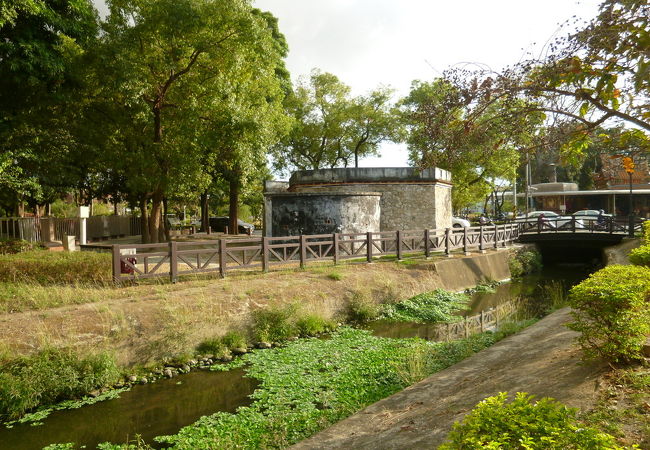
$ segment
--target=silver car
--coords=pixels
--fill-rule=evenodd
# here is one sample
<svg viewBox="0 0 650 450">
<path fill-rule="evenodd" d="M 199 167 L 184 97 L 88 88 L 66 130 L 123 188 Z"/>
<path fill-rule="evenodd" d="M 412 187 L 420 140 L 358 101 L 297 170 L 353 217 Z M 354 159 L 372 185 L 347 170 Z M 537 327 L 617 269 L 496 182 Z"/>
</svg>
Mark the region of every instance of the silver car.
<svg viewBox="0 0 650 450">
<path fill-rule="evenodd" d="M 531 227 L 538 224 L 540 215 L 543 215 L 543 224 L 544 228 L 559 229 L 564 229 L 571 228 L 574 217 L 572 216 L 562 216 L 552 211 L 534 211 L 524 215 L 517 217 L 516 222 L 525 223 Z M 575 228 L 585 228 L 582 219 L 575 218 Z"/>
</svg>

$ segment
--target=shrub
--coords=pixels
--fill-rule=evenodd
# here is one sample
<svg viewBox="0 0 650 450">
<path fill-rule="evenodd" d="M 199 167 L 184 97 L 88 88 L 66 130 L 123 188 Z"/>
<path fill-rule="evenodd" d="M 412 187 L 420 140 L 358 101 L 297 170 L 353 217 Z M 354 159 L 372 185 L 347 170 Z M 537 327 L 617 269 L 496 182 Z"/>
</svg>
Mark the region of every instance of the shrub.
<svg viewBox="0 0 650 450">
<path fill-rule="evenodd" d="M 534 397 L 519 391 L 512 402 L 506 404 L 507 392 L 483 400 L 459 423 L 455 423 L 445 443 L 438 448 L 445 450 L 479 448 L 502 449 L 528 449 L 532 450 L 601 448 L 620 449 L 613 436 L 579 424 L 576 418 L 576 411 L 550 398 L 544 398 L 534 403 L 531 401 Z"/>
<path fill-rule="evenodd" d="M 197 351 L 202 354 L 212 354 L 214 357 L 219 358 L 230 356 L 231 352 L 226 344 L 224 344 L 223 340 L 219 338 L 212 338 L 204 341 L 197 346 Z"/>
<path fill-rule="evenodd" d="M 357 291 L 353 293 L 352 297 L 349 299 L 346 312 L 348 321 L 355 323 L 364 323 L 378 318 L 380 314 L 380 307 L 376 304 L 373 301 L 369 296 Z"/>
<path fill-rule="evenodd" d="M 264 342 L 279 342 L 284 341 L 299 334 L 298 328 L 295 323 L 296 307 L 292 305 L 280 307 L 256 310 L 252 312 L 253 326 L 253 336 L 257 341 Z"/>
<path fill-rule="evenodd" d="M 44 248 L 41 243 L 33 243 L 25 240 L 17 239 L 0 239 L 0 255 L 16 254 L 29 251 L 40 250 Z"/>
<path fill-rule="evenodd" d="M 112 357 L 105 354 L 92 355 L 83 358 L 68 350 L 46 349 L 32 356 L 2 361 L 0 376 L 0 418 L 13 419 L 38 406 L 81 397 L 94 389 L 116 382 L 119 376 L 119 371 Z"/>
<path fill-rule="evenodd" d="M 593 274 L 587 279 L 571 289 L 569 299 L 570 304 L 574 310 L 572 313 L 574 321 L 567 326 L 581 334 L 578 339 L 586 358 L 603 357 L 614 362 L 640 359 L 643 344 L 650 331 L 650 310 L 648 303 L 650 291 L 650 269 L 636 266 L 622 266 L 612 265 Z"/>
<path fill-rule="evenodd" d="M 230 350 L 238 348 L 247 348 L 247 339 L 242 333 L 234 331 L 230 331 L 223 336 L 221 340 L 224 346 Z"/>
<path fill-rule="evenodd" d="M 304 337 L 317 335 L 335 330 L 337 328 L 337 324 L 333 320 L 328 320 L 316 315 L 306 315 L 296 320 L 296 325 L 300 335 Z"/>
<path fill-rule="evenodd" d="M 650 267 L 650 245 L 647 244 L 640 247 L 633 249 L 630 253 L 628 257 L 630 262 L 635 265 L 640 266 Z"/>
<path fill-rule="evenodd" d="M 540 271 L 542 267 L 542 258 L 540 253 L 535 250 L 531 250 L 521 249 L 513 254 L 508 261 L 511 275 L 512 278 L 516 278 L 531 273 Z"/>
<path fill-rule="evenodd" d="M 100 284 L 110 283 L 112 278 L 111 265 L 111 255 L 107 253 L 85 252 L 55 252 L 31 251 L 14 255 L 0 255 L 0 282 L 19 282 L 34 283 L 42 285 L 87 283 Z"/>
<path fill-rule="evenodd" d="M 327 277 L 332 280 L 339 281 L 343 279 L 343 275 L 339 272 L 332 272 L 328 274 Z"/>
<path fill-rule="evenodd" d="M 650 220 L 646 220 L 643 224 L 643 241 L 645 245 L 650 245 Z"/>
<path fill-rule="evenodd" d="M 455 315 L 456 312 L 467 308 L 468 296 L 461 293 L 453 293 L 440 289 L 420 294 L 419 294 L 407 300 L 392 304 L 386 305 L 383 310 L 382 317 L 390 320 L 399 321 L 426 323 L 445 322 L 452 322 L 458 320 L 458 316 Z"/>
</svg>

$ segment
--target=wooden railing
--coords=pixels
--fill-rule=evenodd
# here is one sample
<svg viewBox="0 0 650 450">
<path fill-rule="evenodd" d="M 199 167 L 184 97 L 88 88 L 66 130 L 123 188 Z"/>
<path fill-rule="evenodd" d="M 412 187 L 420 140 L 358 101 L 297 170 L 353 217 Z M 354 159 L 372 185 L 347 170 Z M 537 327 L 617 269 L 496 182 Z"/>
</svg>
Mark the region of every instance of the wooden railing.
<svg viewBox="0 0 650 450">
<path fill-rule="evenodd" d="M 598 221 L 596 216 L 588 216 L 584 217 L 543 218 L 541 221 L 536 218 L 521 218 L 511 222 L 519 225 L 519 234 L 526 234 L 535 233 L 539 234 L 546 233 L 590 233 L 629 234 L 629 219 L 626 217 L 613 217 L 607 216 Z M 645 219 L 635 218 L 633 222 L 633 232 L 641 231 Z"/>
<path fill-rule="evenodd" d="M 116 283 L 132 279 L 168 276 L 175 283 L 180 275 L 217 272 L 224 278 L 229 270 L 259 268 L 265 272 L 274 266 L 298 265 L 303 268 L 310 262 L 330 260 L 335 264 L 343 260 L 358 259 L 368 262 L 383 256 L 395 256 L 399 261 L 406 254 L 422 254 L 428 258 L 434 253 L 450 254 L 454 251 L 461 250 L 466 253 L 473 249 L 483 251 L 489 248 L 504 247 L 518 237 L 519 227 L 514 224 L 456 229 L 449 228 L 432 230 L 328 234 L 275 237 L 220 239 L 216 241 L 172 242 L 161 244 L 143 244 L 113 245 L 113 277 Z"/>
</svg>

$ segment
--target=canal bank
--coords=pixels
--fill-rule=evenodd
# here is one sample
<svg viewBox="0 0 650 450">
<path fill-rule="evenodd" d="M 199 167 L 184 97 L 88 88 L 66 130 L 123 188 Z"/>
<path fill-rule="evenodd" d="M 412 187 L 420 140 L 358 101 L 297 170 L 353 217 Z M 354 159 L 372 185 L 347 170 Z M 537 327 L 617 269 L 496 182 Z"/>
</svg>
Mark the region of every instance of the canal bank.
<svg viewBox="0 0 650 450">
<path fill-rule="evenodd" d="M 307 312 L 337 320 L 342 316 L 351 298 L 362 297 L 376 303 L 404 300 L 418 294 L 439 288 L 455 291 L 475 286 L 486 279 L 501 280 L 511 277 L 507 261 L 513 249 L 489 250 L 486 254 L 456 255 L 451 258 L 436 257 L 431 260 L 409 259 L 402 262 L 384 261 L 371 264 L 344 264 L 336 266 L 328 264 L 303 270 L 280 271 L 263 274 L 238 274 L 223 280 L 207 280 L 187 283 L 188 288 L 171 290 L 162 283 L 155 294 L 138 298 L 114 299 L 87 304 L 0 315 L 0 341 L 10 353 L 26 354 L 48 347 L 71 347 L 82 353 L 86 351 L 111 351 L 120 366 L 144 364 L 192 352 L 200 342 L 233 329 L 245 329 L 250 321 L 250 312 L 262 308 L 295 304 Z"/>
</svg>

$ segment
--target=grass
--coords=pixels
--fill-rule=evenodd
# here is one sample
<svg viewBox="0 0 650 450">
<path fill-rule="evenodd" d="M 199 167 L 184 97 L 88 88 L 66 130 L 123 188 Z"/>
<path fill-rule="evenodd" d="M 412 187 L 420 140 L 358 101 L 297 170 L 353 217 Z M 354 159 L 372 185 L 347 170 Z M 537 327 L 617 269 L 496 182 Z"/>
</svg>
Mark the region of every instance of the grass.
<svg viewBox="0 0 650 450">
<path fill-rule="evenodd" d="M 113 358 L 107 354 L 99 354 L 82 357 L 70 350 L 60 349 L 45 349 L 31 356 L 15 358 L 3 358 L 0 362 L 0 420 L 12 420 L 41 405 L 51 405 L 63 400 L 79 398 L 96 388 L 116 382 L 120 373 Z"/>
<path fill-rule="evenodd" d="M 250 406 L 241 408 L 234 414 L 220 412 L 200 419 L 194 424 L 184 428 L 176 435 L 157 438 L 159 442 L 172 445 L 180 450 L 200 447 L 221 448 L 256 448 L 285 447 L 299 441 L 371 404 L 400 390 L 413 382 L 451 365 L 495 343 L 500 336 L 492 333 L 485 333 L 463 340 L 447 343 L 428 342 L 420 339 L 392 339 L 373 337 L 366 331 L 346 327 L 338 330 L 325 340 L 311 338 L 291 342 L 285 347 L 253 352 L 226 366 L 215 366 L 214 371 L 246 366 L 247 375 L 260 380 L 260 387 L 252 394 L 253 402 Z M 413 355 L 418 355 L 418 361 L 414 360 Z"/>
<path fill-rule="evenodd" d="M 85 252 L 49 252 L 36 250 L 10 255 L 0 255 L 0 282 L 16 282 L 31 283 L 42 286 L 66 284 L 96 284 L 104 285 L 112 283 L 111 255 L 107 253 Z"/>
</svg>

